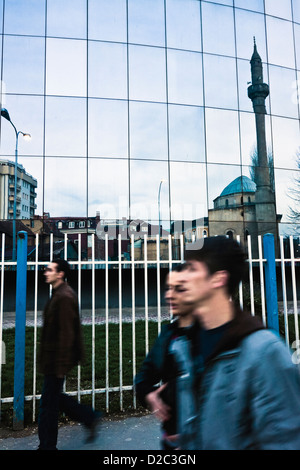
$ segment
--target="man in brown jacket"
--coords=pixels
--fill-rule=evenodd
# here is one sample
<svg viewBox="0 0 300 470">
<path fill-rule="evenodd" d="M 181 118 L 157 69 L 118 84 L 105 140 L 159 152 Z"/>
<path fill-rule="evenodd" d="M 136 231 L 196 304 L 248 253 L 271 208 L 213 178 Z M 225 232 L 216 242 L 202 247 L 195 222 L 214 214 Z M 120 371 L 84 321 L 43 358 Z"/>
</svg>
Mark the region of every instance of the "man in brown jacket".
<svg viewBox="0 0 300 470">
<path fill-rule="evenodd" d="M 44 382 L 40 404 L 39 421 L 39 437 L 40 441 L 39 450 L 57 450 L 58 419 L 59 411 L 62 411 L 71 418 L 84 424 L 89 432 L 88 441 L 92 441 L 96 434 L 96 429 L 101 417 L 101 413 L 94 411 L 92 408 L 79 403 L 68 395 L 62 392 L 65 375 L 83 359 L 83 346 L 78 301 L 76 294 L 66 281 L 70 270 L 68 262 L 60 259 L 52 261 L 47 267 L 45 273 L 46 283 L 52 285 L 52 295 L 44 308 L 44 321 L 41 338 L 39 364 L 40 370 L 44 375 Z"/>
</svg>

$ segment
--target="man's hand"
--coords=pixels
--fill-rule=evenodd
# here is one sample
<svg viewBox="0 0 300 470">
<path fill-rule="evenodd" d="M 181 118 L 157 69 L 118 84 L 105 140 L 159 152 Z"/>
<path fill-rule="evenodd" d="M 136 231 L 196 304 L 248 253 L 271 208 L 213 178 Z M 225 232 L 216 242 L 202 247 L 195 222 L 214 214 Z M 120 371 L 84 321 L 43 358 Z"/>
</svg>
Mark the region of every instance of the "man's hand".
<svg viewBox="0 0 300 470">
<path fill-rule="evenodd" d="M 171 416 L 170 415 L 170 407 L 161 399 L 160 394 L 163 391 L 167 384 L 163 384 L 163 385 L 153 392 L 149 393 L 145 398 L 146 401 L 150 409 L 156 416 L 159 420 L 163 422 L 169 420 Z"/>
</svg>

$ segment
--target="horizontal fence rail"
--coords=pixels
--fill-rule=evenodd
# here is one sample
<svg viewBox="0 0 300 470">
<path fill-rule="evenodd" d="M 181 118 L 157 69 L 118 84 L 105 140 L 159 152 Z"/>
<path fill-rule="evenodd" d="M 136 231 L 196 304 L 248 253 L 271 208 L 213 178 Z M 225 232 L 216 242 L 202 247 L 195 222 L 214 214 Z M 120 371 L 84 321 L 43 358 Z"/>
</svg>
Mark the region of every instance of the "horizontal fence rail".
<svg viewBox="0 0 300 470">
<path fill-rule="evenodd" d="M 161 241 L 157 235 L 154 240 L 146 236 L 138 240 L 132 235 L 127 257 L 122 251 L 121 236 L 117 238 L 117 256 L 111 260 L 109 256 L 109 236 L 105 234 L 103 259 L 97 259 L 95 244 L 95 235 L 91 234 L 88 258 L 82 256 L 82 237 L 78 234 L 77 251 L 77 259 L 68 259 L 68 239 L 65 233 L 63 257 L 69 261 L 72 271 L 72 279 L 76 281 L 82 324 L 90 326 L 89 348 L 90 354 L 83 365 L 79 365 L 76 372 L 76 379 L 66 383 L 67 393 L 80 399 L 89 394 L 93 408 L 98 395 L 105 396 L 105 409 L 109 413 L 111 394 L 118 394 L 119 410 L 124 410 L 124 393 L 128 392 L 132 394 L 132 407 L 136 409 L 137 405 L 133 387 L 133 379 L 138 369 L 137 344 L 137 324 L 140 320 L 144 323 L 143 344 L 143 358 L 151 347 L 149 327 L 154 323 L 157 330 L 156 334 L 160 333 L 163 321 L 169 321 L 173 317 L 164 304 L 163 293 L 164 277 L 175 265 L 184 262 L 185 241 L 182 234 L 176 241 L 176 247 L 170 234 L 165 243 L 164 257 L 161 251 Z M 25 394 L 25 401 L 32 401 L 32 420 L 36 421 L 37 409 L 37 401 L 40 397 L 37 385 L 38 332 L 42 322 L 41 296 L 44 301 L 51 293 L 51 288 L 46 288 L 41 277 L 43 269 L 55 256 L 54 234 L 50 234 L 49 260 L 39 260 L 40 239 L 37 233 L 33 250 L 35 256 L 27 263 L 27 274 L 32 276 L 27 292 L 31 305 L 27 306 L 26 324 L 32 336 L 33 348 L 31 361 L 32 375 L 32 393 Z M 297 276 L 300 258 L 296 258 L 294 252 L 294 241 L 292 236 L 288 239 L 289 256 L 285 258 L 283 237 L 280 237 L 279 249 L 280 255 L 275 261 L 277 270 L 277 288 L 280 299 L 278 306 L 282 327 L 280 332 L 285 338 L 286 343 L 299 345 L 298 305 L 297 292 Z M 247 282 L 240 284 L 238 298 L 241 307 L 249 309 L 252 315 L 260 315 L 265 325 L 269 322 L 267 314 L 265 267 L 267 261 L 264 255 L 263 240 L 260 236 L 254 241 L 249 235 L 246 241 L 249 268 Z M 2 385 L 5 374 L 5 362 L 6 345 L 3 338 L 6 329 L 14 328 L 14 314 L 6 305 L 6 297 L 9 289 L 13 291 L 13 287 L 6 282 L 16 269 L 16 262 L 5 259 L 5 235 L 2 233 L 0 267 L 0 338 L 1 342 L 0 355 L 0 413 L 3 404 L 14 402 L 14 396 L 3 396 Z M 104 327 L 104 353 L 105 369 L 104 386 L 99 388 L 96 362 L 98 358 L 96 328 L 99 323 Z M 125 324 L 131 329 L 131 355 L 130 360 L 123 358 Z M 118 363 L 118 384 L 111 384 L 111 361 L 114 355 Z M 118 337 L 113 352 L 110 343 L 110 330 L 113 323 L 117 324 Z M 89 386 L 82 386 L 82 374 L 84 366 L 90 368 Z M 136 249 L 136 244 L 143 242 L 143 257 Z M 256 246 L 257 257 L 252 257 L 254 242 Z M 128 363 L 130 363 L 130 373 L 128 378 Z M 155 249 L 153 256 L 153 242 Z"/>
</svg>

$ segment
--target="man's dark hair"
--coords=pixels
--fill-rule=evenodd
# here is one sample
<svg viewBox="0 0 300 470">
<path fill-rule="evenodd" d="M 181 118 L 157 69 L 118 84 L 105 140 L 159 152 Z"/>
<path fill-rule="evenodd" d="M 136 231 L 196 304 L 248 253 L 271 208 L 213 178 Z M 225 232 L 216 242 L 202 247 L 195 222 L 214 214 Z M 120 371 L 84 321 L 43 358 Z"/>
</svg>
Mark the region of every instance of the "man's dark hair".
<svg viewBox="0 0 300 470">
<path fill-rule="evenodd" d="M 203 262 L 207 267 L 210 274 L 214 274 L 215 272 L 224 270 L 229 273 L 229 278 L 227 288 L 229 295 L 233 296 L 245 274 L 246 270 L 246 257 L 245 253 L 238 242 L 225 236 L 217 236 L 215 237 L 208 237 L 186 246 L 185 257 L 185 261 L 193 260 Z M 198 243 L 199 249 L 196 248 Z"/>
<path fill-rule="evenodd" d="M 185 270 L 186 270 L 186 263 L 181 263 L 177 265 L 172 267 L 172 271 L 175 272 L 181 272 Z"/>
<path fill-rule="evenodd" d="M 54 259 L 53 262 L 54 263 L 57 265 L 57 272 L 64 272 L 64 279 L 65 281 L 68 277 L 69 279 L 70 271 L 70 267 L 69 263 L 65 260 L 61 259 Z"/>
</svg>

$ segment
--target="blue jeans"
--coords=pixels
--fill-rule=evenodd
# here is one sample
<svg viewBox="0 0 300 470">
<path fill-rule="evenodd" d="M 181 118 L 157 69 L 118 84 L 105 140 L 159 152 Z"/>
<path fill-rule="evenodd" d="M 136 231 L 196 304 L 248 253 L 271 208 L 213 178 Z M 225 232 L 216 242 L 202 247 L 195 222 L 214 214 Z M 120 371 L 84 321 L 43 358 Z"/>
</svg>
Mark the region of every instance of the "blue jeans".
<svg viewBox="0 0 300 470">
<path fill-rule="evenodd" d="M 90 427 L 97 414 L 91 407 L 81 404 L 72 398 L 72 397 L 62 393 L 64 379 L 51 375 L 45 375 L 39 411 L 38 430 L 40 443 L 39 450 L 57 450 L 58 423 L 59 411 L 63 412 L 72 419 L 78 421 L 88 427 Z"/>
</svg>

